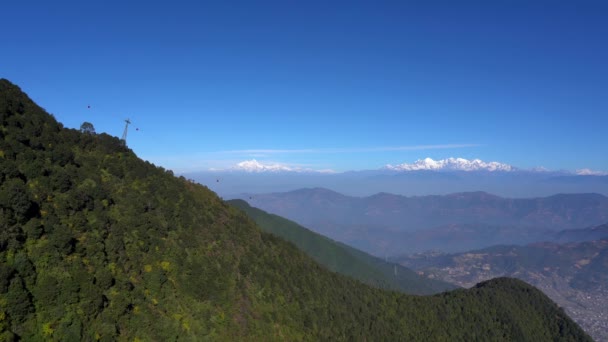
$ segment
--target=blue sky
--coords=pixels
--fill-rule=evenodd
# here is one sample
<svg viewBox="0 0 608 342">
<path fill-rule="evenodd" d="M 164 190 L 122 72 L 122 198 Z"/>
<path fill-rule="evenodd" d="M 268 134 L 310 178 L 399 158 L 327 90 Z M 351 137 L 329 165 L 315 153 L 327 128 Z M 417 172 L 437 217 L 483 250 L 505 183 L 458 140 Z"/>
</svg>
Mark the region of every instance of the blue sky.
<svg viewBox="0 0 608 342">
<path fill-rule="evenodd" d="M 372 169 L 428 157 L 436 159 L 459 157 L 505 162 L 523 168 L 541 166 L 551 169 L 581 169 L 608 170 L 608 2 L 602 1 L 241 1 L 152 2 L 148 1 L 12 1 L 2 5 L 4 34 L 0 49 L 0 76 L 11 80 L 68 127 L 79 127 L 84 120 L 93 123 L 97 131 L 121 136 L 127 116 L 132 120 L 128 143 L 140 157 L 178 172 L 228 167 L 248 159 L 319 169 Z"/>
</svg>

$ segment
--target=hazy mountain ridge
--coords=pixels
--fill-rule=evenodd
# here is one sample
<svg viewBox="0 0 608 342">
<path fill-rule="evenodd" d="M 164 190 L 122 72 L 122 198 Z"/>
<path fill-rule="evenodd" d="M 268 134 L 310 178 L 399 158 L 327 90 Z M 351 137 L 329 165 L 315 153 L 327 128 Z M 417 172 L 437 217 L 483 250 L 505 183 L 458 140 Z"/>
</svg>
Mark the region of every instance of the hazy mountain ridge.
<svg viewBox="0 0 608 342">
<path fill-rule="evenodd" d="M 550 239 L 547 240 L 560 243 L 573 242 L 578 242 L 591 241 L 603 239 L 608 238 L 608 223 L 603 225 L 597 226 L 587 228 L 563 230 L 552 235 Z"/>
<path fill-rule="evenodd" d="M 251 206 L 244 200 L 229 200 L 228 203 L 246 212 L 263 230 L 274 234 L 291 242 L 330 270 L 352 277 L 370 285 L 381 288 L 395 290 L 411 294 L 433 294 L 457 288 L 449 283 L 440 282 L 420 276 L 411 270 L 394 263 L 390 263 L 343 244 L 322 236 L 279 216 L 273 215 Z"/>
<path fill-rule="evenodd" d="M 262 173 L 266 172 L 275 173 L 306 172 L 314 172 L 341 173 L 366 173 L 370 174 L 395 173 L 433 172 L 438 173 L 453 173 L 457 172 L 498 174 L 502 173 L 523 174 L 542 174 L 546 176 L 564 175 L 577 176 L 607 176 L 608 172 L 593 170 L 586 168 L 578 169 L 573 171 L 563 170 L 550 170 L 543 167 L 538 167 L 526 169 L 513 166 L 505 163 L 494 161 L 487 162 L 480 159 L 469 159 L 457 157 L 452 157 L 436 160 L 427 157 L 427 158 L 417 160 L 412 163 L 405 162 L 397 165 L 388 164 L 378 169 L 362 170 L 352 170 L 340 172 L 329 170 L 319 170 L 297 166 L 291 166 L 283 163 L 260 161 L 254 159 L 241 161 L 232 167 L 224 169 L 212 169 L 209 171 L 224 172 L 232 172 L 237 171 Z"/>
<path fill-rule="evenodd" d="M 608 340 L 608 233 L 604 239 L 592 241 L 560 244 L 549 242 L 536 243 L 525 246 L 495 246 L 483 249 L 454 254 L 424 253 L 395 258 L 398 262 L 419 271 L 421 275 L 452 282 L 464 287 L 469 287 L 480 281 L 503 276 L 515 277 L 535 285 L 568 311 L 578 323 L 598 341 Z M 606 224 L 595 228 L 606 231 Z M 593 227 L 582 231 L 592 231 Z"/>
<path fill-rule="evenodd" d="M 379 170 L 351 171 L 342 173 L 320 172 L 245 172 L 236 170 L 195 172 L 186 172 L 184 176 L 205 184 L 222 196 L 234 199 L 240 193 L 256 193 L 285 192 L 303 188 L 323 187 L 351 196 L 366 197 L 380 192 L 384 192 L 407 196 L 443 195 L 462 192 L 482 191 L 499 195 L 503 197 L 520 198 L 545 197 L 560 193 L 599 193 L 608 196 L 608 176 L 596 175 L 579 175 L 563 171 L 539 171 L 513 170 L 508 172 L 498 171 L 423 170 L 415 171 L 399 171 L 383 169 Z"/>
<path fill-rule="evenodd" d="M 598 194 L 560 194 L 547 197 L 523 199 L 504 198 L 483 192 L 473 192 L 439 195 L 408 197 L 386 193 L 365 197 L 346 196 L 327 189 L 313 188 L 281 193 L 242 195 L 242 199 L 251 197 L 251 204 L 264 210 L 290 219 L 331 238 L 379 256 L 408 252 L 416 252 L 448 246 L 448 251 L 461 251 L 493 245 L 499 243 L 513 243 L 522 244 L 546 239 L 554 231 L 592 226 L 608 222 L 608 197 Z"/>
</svg>

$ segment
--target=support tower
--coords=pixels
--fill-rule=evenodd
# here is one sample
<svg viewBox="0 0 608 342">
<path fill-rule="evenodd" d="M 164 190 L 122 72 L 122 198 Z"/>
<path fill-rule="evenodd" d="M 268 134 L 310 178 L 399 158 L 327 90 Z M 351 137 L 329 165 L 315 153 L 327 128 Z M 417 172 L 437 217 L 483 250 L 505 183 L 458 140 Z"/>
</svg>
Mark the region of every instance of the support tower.
<svg viewBox="0 0 608 342">
<path fill-rule="evenodd" d="M 125 122 L 126 123 L 123 134 L 121 140 L 122 141 L 125 146 L 126 144 L 126 143 L 128 128 L 129 124 L 131 124 L 130 120 L 128 119 L 126 119 Z"/>
</svg>

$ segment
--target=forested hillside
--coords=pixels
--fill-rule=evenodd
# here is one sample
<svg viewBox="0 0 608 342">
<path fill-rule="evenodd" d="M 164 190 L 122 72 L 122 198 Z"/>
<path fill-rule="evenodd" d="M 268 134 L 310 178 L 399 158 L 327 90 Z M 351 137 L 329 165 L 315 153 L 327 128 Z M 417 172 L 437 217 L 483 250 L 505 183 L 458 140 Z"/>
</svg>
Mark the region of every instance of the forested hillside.
<svg viewBox="0 0 608 342">
<path fill-rule="evenodd" d="M 269 232 L 291 242 L 322 265 L 333 271 L 352 277 L 370 285 L 381 288 L 401 291 L 410 294 L 433 294 L 458 288 L 449 283 L 420 276 L 412 270 L 395 263 L 390 263 L 344 244 L 337 242 L 307 229 L 294 222 L 251 206 L 243 200 L 230 200 L 228 203 L 242 210 L 257 223 L 262 230 Z"/>
<path fill-rule="evenodd" d="M 7 80 L 0 80 L 0 341 L 114 341 L 289 340 L 389 340 L 485 340 L 539 341 L 544 340 L 589 340 L 588 336 L 559 308 L 538 290 L 520 281 L 506 278 L 489 281 L 469 290 L 460 290 L 427 297 L 410 296 L 371 288 L 349 278 L 327 271 L 291 244 L 262 231 L 242 212 L 229 206 L 206 188 L 139 159 L 115 137 L 65 128 Z"/>
<path fill-rule="evenodd" d="M 397 261 L 435 279 L 442 279 L 466 287 L 472 286 L 480 282 L 497 277 L 515 277 L 531 284 L 540 289 L 559 305 L 597 341 L 608 341 L 608 266 L 608 239 L 600 239 L 595 241 L 573 242 L 562 244 L 550 242 L 535 243 L 523 246 L 514 246 L 502 245 L 454 254 L 426 253 L 397 257 Z M 606 229 L 608 224 L 595 227 L 558 233 L 558 237 L 566 239 L 579 239 L 591 237 Z"/>
</svg>

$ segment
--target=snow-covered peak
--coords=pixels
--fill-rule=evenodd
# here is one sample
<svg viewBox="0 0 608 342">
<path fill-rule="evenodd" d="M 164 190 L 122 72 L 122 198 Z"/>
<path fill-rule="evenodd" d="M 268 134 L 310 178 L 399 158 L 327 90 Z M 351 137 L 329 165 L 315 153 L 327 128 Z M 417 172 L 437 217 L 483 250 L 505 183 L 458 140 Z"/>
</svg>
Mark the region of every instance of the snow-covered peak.
<svg viewBox="0 0 608 342">
<path fill-rule="evenodd" d="M 269 164 L 271 163 L 265 164 L 261 163 L 254 159 L 251 160 L 243 161 L 237 164 L 233 169 L 249 172 L 265 172 L 270 171 L 274 172 L 283 171 L 292 171 L 292 168 L 279 164 Z"/>
<path fill-rule="evenodd" d="M 294 167 L 288 166 L 283 164 L 275 163 L 262 163 L 254 159 L 251 160 L 243 161 L 237 164 L 232 170 L 237 171 L 241 171 L 253 173 L 270 172 L 305 172 L 328 173 L 336 173 L 332 170 L 316 170 L 308 168 Z"/>
<path fill-rule="evenodd" d="M 583 169 L 579 169 L 574 172 L 578 175 L 591 176 L 604 176 L 608 175 L 608 172 L 592 170 L 587 168 Z"/>
<path fill-rule="evenodd" d="M 420 159 L 411 164 L 405 163 L 397 165 L 386 165 L 386 169 L 400 171 L 440 170 L 469 171 L 502 171 L 507 172 L 516 170 L 516 168 L 507 164 L 496 162 L 485 162 L 479 159 L 469 160 L 462 158 L 449 158 L 436 161 L 430 158 L 426 158 L 424 159 Z"/>
</svg>

